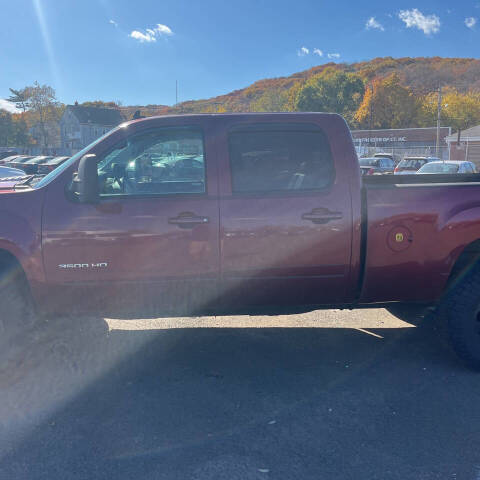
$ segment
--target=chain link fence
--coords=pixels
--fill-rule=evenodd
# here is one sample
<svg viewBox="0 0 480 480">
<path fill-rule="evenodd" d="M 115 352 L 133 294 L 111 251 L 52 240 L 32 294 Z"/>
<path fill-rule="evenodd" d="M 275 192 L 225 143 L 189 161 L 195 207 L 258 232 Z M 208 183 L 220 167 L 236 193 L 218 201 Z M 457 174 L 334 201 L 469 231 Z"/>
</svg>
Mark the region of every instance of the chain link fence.
<svg viewBox="0 0 480 480">
<path fill-rule="evenodd" d="M 405 157 L 413 156 L 432 157 L 437 157 L 443 160 L 449 160 L 449 150 L 447 146 L 440 147 L 438 153 L 435 146 L 430 146 L 400 147 L 387 147 L 365 146 L 356 146 L 357 153 L 359 157 L 370 157 L 380 153 L 385 153 L 392 154 L 396 163 L 400 161 Z"/>
</svg>

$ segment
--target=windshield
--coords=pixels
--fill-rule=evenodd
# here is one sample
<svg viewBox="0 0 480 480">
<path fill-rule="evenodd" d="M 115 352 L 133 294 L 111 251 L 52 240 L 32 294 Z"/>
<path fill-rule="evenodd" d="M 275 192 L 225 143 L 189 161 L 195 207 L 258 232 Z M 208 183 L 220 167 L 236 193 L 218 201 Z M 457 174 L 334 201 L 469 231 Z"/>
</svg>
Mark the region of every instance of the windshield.
<svg viewBox="0 0 480 480">
<path fill-rule="evenodd" d="M 68 168 L 75 163 L 95 145 L 98 143 L 111 133 L 113 132 L 108 132 L 75 154 L 68 160 L 63 163 L 58 167 L 44 177 L 37 183 L 35 184 L 35 188 L 41 188 L 45 186 L 49 183 L 55 178 Z"/>
<path fill-rule="evenodd" d="M 441 163 L 428 163 L 422 167 L 419 171 L 419 173 L 457 173 L 459 169 L 459 164 Z"/>
<path fill-rule="evenodd" d="M 378 166 L 379 162 L 379 159 L 377 158 L 360 158 L 359 161 L 360 166 Z"/>
<path fill-rule="evenodd" d="M 425 159 L 404 159 L 399 163 L 398 167 L 403 168 L 408 168 L 417 169 L 417 170 L 423 166 L 428 161 Z"/>
</svg>

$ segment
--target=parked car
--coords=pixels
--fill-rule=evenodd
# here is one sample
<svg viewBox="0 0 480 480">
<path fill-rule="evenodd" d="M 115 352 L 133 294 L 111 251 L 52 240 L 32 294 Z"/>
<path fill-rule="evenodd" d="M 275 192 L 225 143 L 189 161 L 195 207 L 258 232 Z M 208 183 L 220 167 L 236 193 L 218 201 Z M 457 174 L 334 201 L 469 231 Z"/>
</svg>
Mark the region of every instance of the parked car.
<svg viewBox="0 0 480 480">
<path fill-rule="evenodd" d="M 7 165 L 13 168 L 17 168 L 21 169 L 23 164 L 27 161 L 33 158 L 33 156 L 32 156 L 20 155 L 22 156 L 18 156 L 4 165 Z"/>
<path fill-rule="evenodd" d="M 395 175 L 402 174 L 413 174 L 417 172 L 421 167 L 427 163 L 434 161 L 440 161 L 440 158 L 435 157 L 410 156 L 412 157 L 405 157 L 395 168 L 394 173 Z"/>
<path fill-rule="evenodd" d="M 393 161 L 386 157 L 371 157 L 369 158 L 360 158 L 359 161 L 360 170 L 362 175 L 392 174 L 395 166 Z"/>
<path fill-rule="evenodd" d="M 416 173 L 419 174 L 468 174 L 477 173 L 475 165 L 471 162 L 467 161 L 436 161 L 430 162 L 421 167 Z"/>
<path fill-rule="evenodd" d="M 17 155 L 19 155 L 18 152 L 11 150 L 10 151 L 6 151 L 0 152 L 0 160 L 1 160 L 10 156 Z"/>
<path fill-rule="evenodd" d="M 52 156 L 36 156 L 22 163 L 22 165 L 18 168 L 21 168 L 25 173 L 30 174 L 36 174 L 38 170 L 38 166 L 45 163 L 53 158 Z"/>
<path fill-rule="evenodd" d="M 0 165 L 5 165 L 16 159 L 20 157 L 22 157 L 22 155 L 16 154 L 15 155 L 11 155 L 2 159 L 0 159 Z"/>
<path fill-rule="evenodd" d="M 42 164 L 38 165 L 38 169 L 37 173 L 40 174 L 48 174 L 63 163 L 71 157 L 65 156 L 58 156 L 53 158 Z"/>
<path fill-rule="evenodd" d="M 0 179 L 16 177 L 25 176 L 25 172 L 19 169 L 9 167 L 5 166 L 0 166 Z"/>
<path fill-rule="evenodd" d="M 379 152 L 381 153 L 375 153 L 373 156 L 373 157 L 388 158 L 393 161 L 395 165 L 399 163 L 400 161 L 399 155 L 398 154 L 390 153 L 383 153 Z"/>
<path fill-rule="evenodd" d="M 11 280 L 0 284 L 0 303 L 4 319 L 22 320 L 26 307 L 25 296 L 31 292 L 38 310 L 75 311 L 92 308 L 98 316 L 112 307 L 142 315 L 143 308 L 185 307 L 190 312 L 223 312 L 241 307 L 244 312 L 262 305 L 276 311 L 304 309 L 387 305 L 391 302 L 444 304 L 451 343 L 459 355 L 471 366 L 480 369 L 480 339 L 477 314 L 480 308 L 480 211 L 478 205 L 480 186 L 467 175 L 368 175 L 361 177 L 357 157 L 347 123 L 337 114 L 311 113 L 192 115 L 152 117 L 122 124 L 69 159 L 49 175 L 0 185 L 0 266 Z M 193 144 L 197 151 L 182 168 L 169 167 L 171 157 L 185 157 Z"/>
</svg>

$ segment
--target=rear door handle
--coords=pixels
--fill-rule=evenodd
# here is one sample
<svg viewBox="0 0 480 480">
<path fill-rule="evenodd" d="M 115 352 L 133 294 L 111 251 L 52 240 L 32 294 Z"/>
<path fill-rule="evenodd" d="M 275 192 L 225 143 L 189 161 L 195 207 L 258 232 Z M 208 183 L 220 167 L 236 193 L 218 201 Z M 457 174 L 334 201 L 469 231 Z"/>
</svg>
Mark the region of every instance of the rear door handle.
<svg viewBox="0 0 480 480">
<path fill-rule="evenodd" d="M 209 217 L 195 215 L 194 213 L 190 212 L 181 212 L 177 217 L 173 217 L 168 219 L 168 223 L 179 226 L 181 228 L 192 228 L 196 225 L 201 224 L 205 224 L 209 223 Z"/>
<path fill-rule="evenodd" d="M 343 214 L 340 212 L 333 212 L 323 208 L 319 208 L 317 209 L 313 209 L 311 212 L 302 214 L 302 219 L 305 220 L 311 221 L 316 224 L 325 224 L 331 221 L 343 219 Z"/>
</svg>

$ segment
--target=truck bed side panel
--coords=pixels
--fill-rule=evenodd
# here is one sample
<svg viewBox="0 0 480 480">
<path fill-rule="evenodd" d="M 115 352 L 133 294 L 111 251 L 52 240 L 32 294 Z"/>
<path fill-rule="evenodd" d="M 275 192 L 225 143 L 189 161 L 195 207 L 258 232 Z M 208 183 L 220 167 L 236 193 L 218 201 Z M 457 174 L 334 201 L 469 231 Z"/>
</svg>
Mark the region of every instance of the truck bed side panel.
<svg viewBox="0 0 480 480">
<path fill-rule="evenodd" d="M 366 260 L 365 274 L 360 302 L 417 301 L 430 301 L 438 299 L 444 290 L 451 270 L 456 260 L 466 245 L 480 238 L 480 185 L 472 183 L 415 185 L 366 186 L 366 198 L 368 214 Z"/>
</svg>

